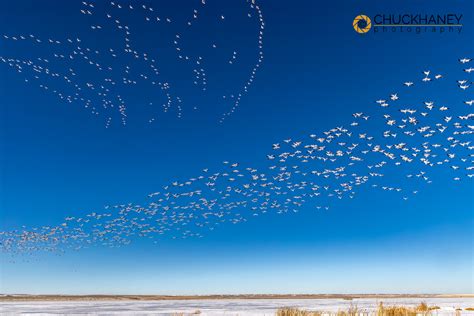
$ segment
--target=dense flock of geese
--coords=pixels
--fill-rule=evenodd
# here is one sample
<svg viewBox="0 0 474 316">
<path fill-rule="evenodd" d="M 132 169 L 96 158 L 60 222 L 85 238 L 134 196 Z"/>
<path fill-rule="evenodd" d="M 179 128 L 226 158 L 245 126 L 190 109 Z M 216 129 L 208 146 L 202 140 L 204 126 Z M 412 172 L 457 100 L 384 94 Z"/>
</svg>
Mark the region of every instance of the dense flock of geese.
<svg viewBox="0 0 474 316">
<path fill-rule="evenodd" d="M 0 61 L 24 76 L 24 81 L 38 85 L 40 89 L 53 94 L 63 101 L 83 107 L 93 115 L 103 117 L 106 128 L 117 121 L 125 126 L 134 107 L 141 103 L 149 114 L 144 120 L 153 124 L 163 113 L 173 113 L 180 119 L 186 110 L 196 111 L 208 104 L 213 104 L 218 113 L 218 120 L 222 122 L 238 109 L 243 96 L 248 92 L 263 61 L 263 38 L 265 25 L 262 12 L 255 0 L 240 0 L 241 10 L 209 7 L 205 0 L 198 1 L 194 8 L 182 8 L 181 12 L 188 12 L 187 16 L 174 18 L 144 2 L 136 1 L 96 1 L 88 0 L 81 3 L 79 11 L 88 23 L 86 33 L 83 38 L 76 36 L 60 39 L 50 37 L 44 38 L 34 34 L 4 34 L 0 39 L 3 53 L 13 52 L 14 56 L 0 56 Z M 230 74 L 230 79 L 224 81 L 232 86 L 224 90 L 219 76 Z M 248 28 L 252 34 L 236 35 L 228 32 L 239 32 Z M 217 74 L 209 76 L 209 67 Z M 254 45 L 238 39 L 243 37 Z M 20 49 L 26 56 L 18 57 Z M 148 99 L 137 100 L 137 95 Z M 239 75 L 244 71 L 248 71 L 247 75 Z M 184 77 L 176 78 L 177 72 Z M 136 111 L 143 114 L 142 107 Z"/>
<path fill-rule="evenodd" d="M 271 213 L 286 214 L 311 209 L 325 211 L 337 200 L 354 198 L 362 188 L 392 192 L 405 201 L 419 192 L 423 185 L 431 184 L 436 173 L 450 176 L 454 184 L 474 178 L 473 108 L 474 100 L 471 90 L 473 69 L 470 58 L 461 58 L 459 62 L 459 71 L 455 74 L 441 74 L 426 70 L 418 79 L 400 84 L 400 88 L 375 101 L 369 113 L 355 112 L 347 123 L 317 134 L 288 138 L 273 144 L 262 161 L 264 167 L 259 170 L 232 160 L 225 161 L 218 170 L 204 169 L 193 177 L 176 180 L 148 195 L 148 202 L 141 204 L 123 204 L 106 206 L 104 210 L 90 213 L 84 216 L 68 216 L 58 226 L 24 227 L 16 230 L 0 232 L 1 249 L 13 254 L 40 251 L 61 252 L 71 248 L 76 250 L 94 245 L 117 247 L 128 244 L 136 238 L 150 238 L 156 243 L 163 238 L 199 238 L 220 225 L 236 224 Z"/>
</svg>

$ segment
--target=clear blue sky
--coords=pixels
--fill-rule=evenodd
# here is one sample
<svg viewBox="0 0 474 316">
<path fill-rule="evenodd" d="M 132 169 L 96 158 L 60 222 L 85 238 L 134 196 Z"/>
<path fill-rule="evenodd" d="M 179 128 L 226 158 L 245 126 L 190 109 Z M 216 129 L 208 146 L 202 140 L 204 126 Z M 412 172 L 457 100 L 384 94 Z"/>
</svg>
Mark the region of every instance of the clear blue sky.
<svg viewBox="0 0 474 316">
<path fill-rule="evenodd" d="M 6 231 L 25 226 L 57 225 L 67 216 L 103 209 L 103 205 L 143 201 L 146 196 L 172 181 L 195 175 L 203 168 L 220 168 L 221 162 L 228 159 L 250 165 L 262 164 L 272 144 L 288 137 L 317 133 L 348 122 L 354 111 L 370 112 L 375 100 L 397 90 L 401 83 L 420 74 L 422 70 L 434 68 L 447 73 L 458 69 L 457 58 L 474 55 L 474 6 L 471 2 L 449 1 L 386 2 L 374 1 L 335 1 L 325 4 L 314 1 L 263 1 L 259 2 L 265 19 L 264 60 L 252 85 L 242 99 L 239 109 L 222 124 L 217 123 L 222 106 L 204 100 L 198 112 L 187 111 L 181 120 L 169 114 L 160 117 L 157 124 L 146 124 L 139 106 L 130 106 L 135 112 L 126 127 L 117 124 L 105 129 L 103 118 L 95 118 L 82 108 L 68 104 L 30 84 L 4 63 L 0 64 L 0 228 Z M 3 253 L 0 269 L 0 293 L 23 293 L 207 294 L 212 293 L 435 293 L 473 293 L 473 241 L 474 205 L 472 180 L 452 186 L 448 175 L 440 174 L 431 186 L 425 186 L 416 197 L 407 201 L 383 192 L 363 191 L 354 199 L 342 200 L 324 212 L 316 212 L 308 206 L 295 214 L 283 216 L 275 214 L 254 218 L 243 224 L 222 226 L 201 239 L 163 240 L 158 246 L 142 239 L 119 249 L 99 247 L 58 255 L 43 253 L 13 261 Z M 69 34 L 83 34 L 84 18 L 79 15 L 80 1 L 22 1 L 4 3 L 0 12 L 0 29 L 3 34 L 39 34 L 44 37 L 64 38 Z M 356 34 L 351 22 L 357 14 L 375 15 L 380 12 L 399 13 L 462 13 L 464 25 L 462 33 L 408 34 L 404 33 Z M 240 66 L 222 73 L 216 61 L 207 77 L 214 91 L 232 87 L 249 72 Z M 223 35 L 212 25 L 204 25 L 202 36 L 232 39 L 227 45 L 247 42 L 235 20 Z M 193 8 L 197 1 L 146 1 L 173 15 Z M 1 56 L 35 56 L 36 52 L 0 46 Z M 147 34 L 148 45 L 160 52 L 160 33 Z M 195 96 L 184 87 L 181 93 L 189 104 Z M 136 91 L 137 105 L 150 90 Z M 99 46 L 104 44 L 98 38 L 89 40 Z M 449 100 L 450 96 L 439 90 L 440 96 Z"/>
</svg>

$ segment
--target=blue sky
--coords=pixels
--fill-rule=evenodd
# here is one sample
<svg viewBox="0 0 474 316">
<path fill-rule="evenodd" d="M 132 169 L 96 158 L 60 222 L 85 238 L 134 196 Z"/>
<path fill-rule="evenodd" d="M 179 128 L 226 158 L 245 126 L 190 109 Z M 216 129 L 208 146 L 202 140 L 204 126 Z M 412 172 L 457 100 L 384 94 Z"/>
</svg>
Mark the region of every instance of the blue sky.
<svg viewBox="0 0 474 316">
<path fill-rule="evenodd" d="M 55 225 L 67 216 L 100 209 L 107 204 L 141 202 L 147 194 L 174 180 L 196 174 L 204 167 L 218 168 L 223 160 L 229 159 L 252 165 L 262 164 L 271 144 L 287 137 L 323 132 L 329 128 L 349 122 L 354 111 L 370 112 L 375 100 L 396 90 L 401 83 L 429 68 L 445 72 L 458 70 L 457 59 L 474 53 L 473 3 L 453 1 L 385 2 L 339 1 L 323 4 L 316 1 L 260 1 L 265 20 L 264 60 L 253 84 L 242 100 L 239 110 L 221 125 L 216 118 L 217 103 L 204 104 L 203 109 L 177 119 L 166 115 L 154 125 L 131 119 L 127 126 L 114 125 L 105 130 L 103 122 L 80 108 L 69 105 L 25 82 L 4 64 L 0 64 L 0 167 L 0 228 L 9 231 L 22 226 Z M 433 183 L 407 202 L 383 192 L 363 191 L 354 199 L 340 201 L 323 213 L 303 208 L 298 214 L 284 215 L 270 214 L 239 225 L 225 225 L 200 239 L 164 240 L 158 245 L 142 240 L 118 249 L 97 247 L 61 255 L 42 254 L 12 261 L 2 254 L 0 291 L 11 293 L 126 293 L 149 294 L 266 293 L 473 293 L 473 185 L 468 180 L 453 187 L 441 173 Z M 0 14 L 0 29 L 6 34 L 35 32 L 47 36 L 81 32 L 81 20 L 75 16 L 81 3 L 46 0 L 39 4 L 29 0 L 6 4 Z M 461 33 L 429 34 L 375 33 L 357 34 L 351 24 L 354 17 L 362 13 L 371 16 L 380 12 L 462 13 L 464 25 Z M 222 79 L 208 78 L 223 87 L 230 86 L 247 71 L 243 67 L 224 74 Z M 181 6 L 171 1 L 148 1 L 156 7 L 179 15 Z M 7 56 L 19 53 L 0 46 L 0 55 Z M 203 37 L 215 35 L 216 29 L 209 24 Z M 185 88 L 182 92 L 189 101 L 194 97 Z M 439 97 L 450 99 L 449 92 L 439 91 Z M 234 24 L 226 31 L 241 34 Z M 235 40 L 246 44 L 246 38 L 235 35 Z"/>
</svg>

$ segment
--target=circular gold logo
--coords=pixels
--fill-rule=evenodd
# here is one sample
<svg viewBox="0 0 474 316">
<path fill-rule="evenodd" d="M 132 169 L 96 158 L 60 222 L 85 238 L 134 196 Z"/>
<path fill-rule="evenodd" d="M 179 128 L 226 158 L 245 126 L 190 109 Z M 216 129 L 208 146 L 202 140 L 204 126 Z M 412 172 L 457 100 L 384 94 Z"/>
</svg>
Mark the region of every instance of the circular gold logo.
<svg viewBox="0 0 474 316">
<path fill-rule="evenodd" d="M 369 17 L 365 15 L 360 15 L 356 16 L 353 22 L 353 26 L 356 32 L 361 33 L 359 34 L 367 33 L 371 28 L 371 21 Z"/>
</svg>

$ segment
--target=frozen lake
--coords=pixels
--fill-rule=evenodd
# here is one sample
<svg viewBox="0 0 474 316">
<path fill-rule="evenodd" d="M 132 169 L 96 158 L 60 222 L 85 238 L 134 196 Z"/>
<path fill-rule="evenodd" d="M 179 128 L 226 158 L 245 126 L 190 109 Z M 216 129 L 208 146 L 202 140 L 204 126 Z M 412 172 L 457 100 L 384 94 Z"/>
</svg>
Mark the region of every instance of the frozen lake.
<svg viewBox="0 0 474 316">
<path fill-rule="evenodd" d="M 352 300 L 334 299 L 250 299 L 206 300 L 174 300 L 152 301 L 40 301 L 0 302 L 0 315 L 7 315 L 130 315 L 170 315 L 177 313 L 192 314 L 199 311 L 201 315 L 240 315 L 244 316 L 259 315 L 274 315 L 277 309 L 283 307 L 295 307 L 307 310 L 335 311 L 342 310 L 347 310 L 351 304 L 362 310 L 369 311 L 374 310 L 379 302 L 383 301 L 385 305 L 417 306 L 422 300 L 430 306 L 438 305 L 441 309 L 435 312 L 441 315 L 454 315 L 456 308 L 463 308 L 462 315 L 474 315 L 474 312 L 464 311 L 468 307 L 474 307 L 474 298 L 421 298 L 369 299 L 365 298 Z"/>
</svg>

